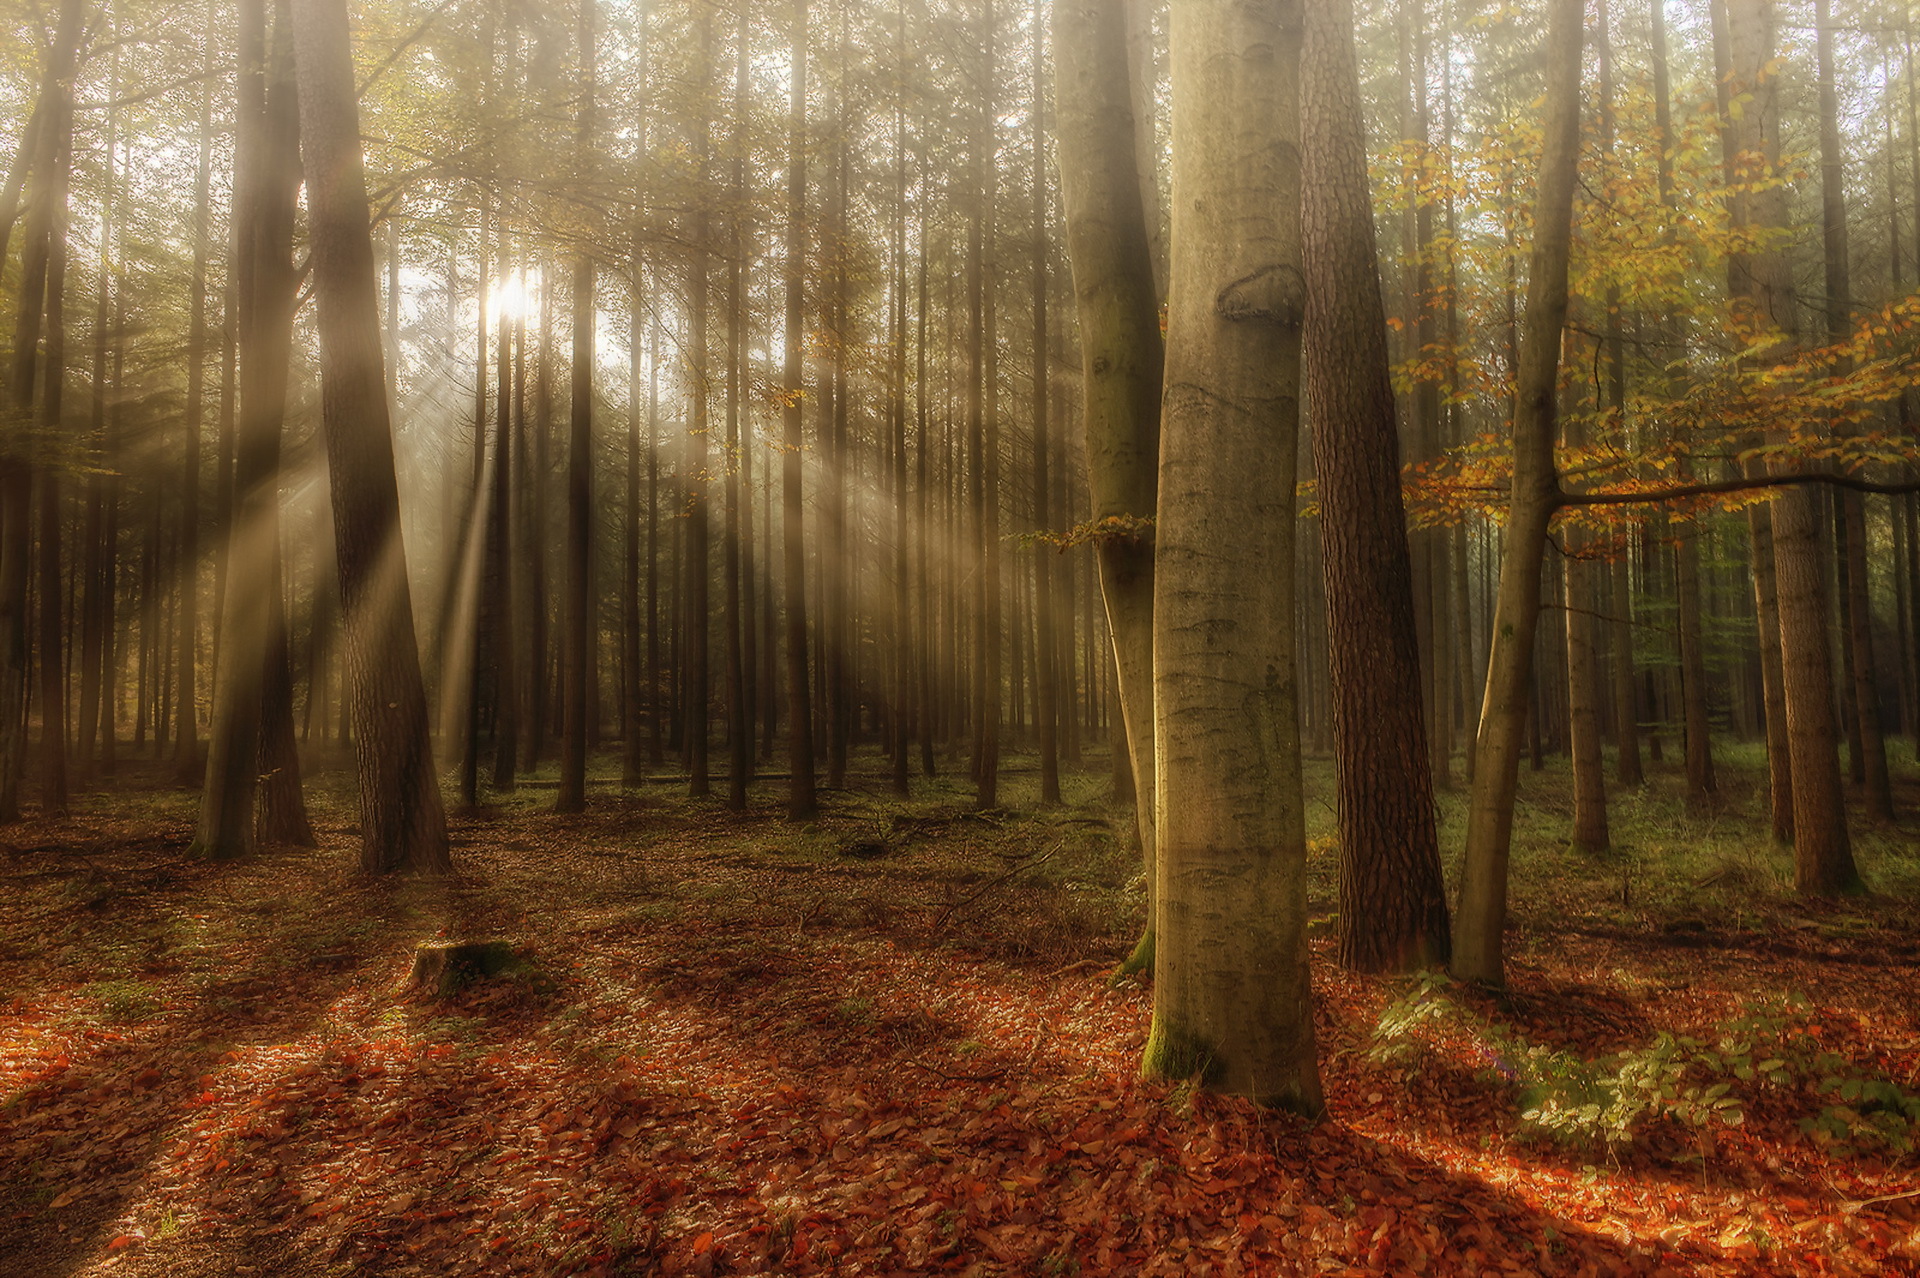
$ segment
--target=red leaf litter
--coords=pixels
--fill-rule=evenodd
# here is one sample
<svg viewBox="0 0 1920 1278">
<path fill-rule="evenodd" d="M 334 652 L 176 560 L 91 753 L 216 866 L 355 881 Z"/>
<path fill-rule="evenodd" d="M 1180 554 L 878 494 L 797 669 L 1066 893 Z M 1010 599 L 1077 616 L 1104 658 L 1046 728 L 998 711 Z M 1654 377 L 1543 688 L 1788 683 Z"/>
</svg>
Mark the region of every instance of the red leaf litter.
<svg viewBox="0 0 1920 1278">
<path fill-rule="evenodd" d="M 1125 883 L 1125 850 L 1106 828 L 933 813 L 896 827 L 883 860 L 836 856 L 834 830 L 863 830 L 858 813 L 798 834 L 767 810 L 742 819 L 649 799 L 564 822 L 529 807 L 455 822 L 461 877 L 444 884 L 376 884 L 353 876 L 350 832 L 332 826 L 317 851 L 274 850 L 236 867 L 189 862 L 179 814 L 26 828 L 0 908 L 0 1273 L 115 1275 L 1169 1274 L 1920 1274 L 1920 1200 L 1912 1157 L 1831 1154 L 1765 1105 L 1707 1137 L 1661 1128 L 1617 1155 L 1522 1138 L 1511 1094 L 1463 1066 L 1408 1072 L 1370 1062 L 1370 1033 L 1396 986 L 1339 972 L 1316 941 L 1317 1028 L 1330 1113 L 1319 1125 L 1136 1077 L 1151 989 L 1106 981 L 1133 924 L 1102 904 L 1100 878 Z M 1643 937 L 1522 931 L 1506 1015 L 1533 1039 L 1598 1052 L 1715 1024 L 1753 990 L 1803 990 L 1828 1043 L 1913 1084 L 1920 1065 L 1914 957 L 1728 945 L 1654 951 Z M 441 933 L 511 937 L 538 963 L 542 979 L 490 981 L 438 1000 L 404 988 L 413 944 Z M 955 909 L 1004 865 L 995 850 L 1067 840 L 1060 875 Z"/>
</svg>

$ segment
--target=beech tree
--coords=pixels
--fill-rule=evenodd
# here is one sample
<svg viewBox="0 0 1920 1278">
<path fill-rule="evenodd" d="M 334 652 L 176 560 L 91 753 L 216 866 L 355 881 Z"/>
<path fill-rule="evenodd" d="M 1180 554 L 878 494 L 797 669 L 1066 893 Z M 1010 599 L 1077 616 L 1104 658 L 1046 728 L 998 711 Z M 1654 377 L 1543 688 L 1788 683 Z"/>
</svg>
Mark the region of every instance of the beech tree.
<svg viewBox="0 0 1920 1278">
<path fill-rule="evenodd" d="M 1292 635 L 1295 440 L 1300 398 L 1299 79 L 1301 8 L 1290 0 L 1242 6 L 1173 5 L 1171 12 L 1173 222 L 1153 614 L 1157 856 L 1154 1012 L 1142 1068 L 1160 1078 L 1196 1077 L 1211 1088 L 1310 1113 L 1321 1108 L 1305 950 L 1305 848 Z"/>
</svg>

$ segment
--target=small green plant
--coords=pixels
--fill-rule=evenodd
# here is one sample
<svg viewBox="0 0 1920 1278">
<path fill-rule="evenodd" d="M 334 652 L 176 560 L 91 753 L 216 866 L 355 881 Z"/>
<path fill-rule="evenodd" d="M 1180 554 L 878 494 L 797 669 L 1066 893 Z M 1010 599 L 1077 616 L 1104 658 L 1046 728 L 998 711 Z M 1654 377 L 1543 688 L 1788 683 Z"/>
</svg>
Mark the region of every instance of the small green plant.
<svg viewBox="0 0 1920 1278">
<path fill-rule="evenodd" d="M 160 1004 L 146 984 L 134 979 L 98 981 L 84 988 L 83 993 L 97 1004 L 101 1020 L 113 1024 L 126 1024 L 147 1020 L 160 1010 Z"/>
<path fill-rule="evenodd" d="M 874 1004 L 870 998 L 860 997 L 852 997 L 841 1001 L 834 1010 L 835 1017 L 851 1028 L 866 1028 L 873 1024 L 875 1019 Z"/>
<path fill-rule="evenodd" d="M 1368 1056 L 1378 1064 L 1410 1065 L 1427 1049 L 1419 1032 L 1424 1026 L 1448 1025 L 1466 1037 L 1489 1067 L 1482 1073 L 1518 1089 L 1522 1120 L 1528 1131 L 1568 1142 L 1599 1141 L 1611 1146 L 1628 1145 L 1648 1122 L 1666 1118 L 1697 1130 L 1714 1122 L 1733 1127 L 1744 1122 L 1747 1101 L 1733 1090 L 1740 1083 L 1804 1092 L 1829 1102 L 1800 1120 L 1801 1129 L 1838 1154 L 1877 1148 L 1904 1155 L 1920 1147 L 1920 1098 L 1883 1076 L 1861 1073 L 1848 1058 L 1817 1046 L 1809 1002 L 1799 994 L 1749 1002 L 1739 1015 L 1719 1024 L 1710 1040 L 1662 1032 L 1649 1044 L 1590 1061 L 1570 1051 L 1532 1043 L 1512 1027 L 1480 1017 L 1451 997 L 1452 982 L 1442 974 L 1422 973 L 1379 1016 Z"/>
<path fill-rule="evenodd" d="M 1382 1011 L 1369 1055 L 1378 1063 L 1409 1063 L 1423 1050 L 1415 1032 L 1422 1026 L 1445 1022 L 1466 1035 L 1486 1066 L 1482 1073 L 1517 1088 L 1524 1130 L 1571 1143 L 1599 1141 L 1611 1146 L 1631 1144 L 1642 1125 L 1656 1118 L 1669 1118 L 1697 1129 L 1712 1121 L 1736 1126 L 1745 1119 L 1741 1101 L 1731 1094 L 1731 1083 L 1716 1081 L 1722 1071 L 1719 1058 L 1696 1039 L 1662 1033 L 1650 1045 L 1590 1061 L 1570 1051 L 1533 1043 L 1512 1027 L 1483 1018 L 1451 998 L 1452 981 L 1440 973 L 1421 973 L 1407 992 Z"/>
</svg>

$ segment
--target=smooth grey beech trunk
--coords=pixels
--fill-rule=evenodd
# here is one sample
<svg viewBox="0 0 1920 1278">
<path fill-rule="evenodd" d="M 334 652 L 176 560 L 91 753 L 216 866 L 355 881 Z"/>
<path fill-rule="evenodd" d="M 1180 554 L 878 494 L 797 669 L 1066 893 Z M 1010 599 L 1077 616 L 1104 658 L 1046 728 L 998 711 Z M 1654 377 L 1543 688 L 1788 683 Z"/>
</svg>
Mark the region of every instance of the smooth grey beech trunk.
<svg viewBox="0 0 1920 1278">
<path fill-rule="evenodd" d="M 1294 0 L 1231 4 L 1176 0 L 1171 9 L 1173 221 L 1154 600 L 1157 905 L 1154 1014 L 1142 1072 L 1309 1113 L 1321 1110 L 1305 940 L 1305 859 L 1294 648 L 1295 462 L 1300 390 L 1299 83 L 1301 8 Z"/>
</svg>

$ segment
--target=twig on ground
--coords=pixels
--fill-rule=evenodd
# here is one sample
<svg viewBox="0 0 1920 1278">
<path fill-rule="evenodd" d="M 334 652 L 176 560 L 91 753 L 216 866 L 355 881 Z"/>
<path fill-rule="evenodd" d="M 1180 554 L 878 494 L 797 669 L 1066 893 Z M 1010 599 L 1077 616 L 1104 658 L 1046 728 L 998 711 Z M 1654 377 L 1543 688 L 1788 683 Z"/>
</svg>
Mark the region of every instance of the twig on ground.
<svg viewBox="0 0 1920 1278">
<path fill-rule="evenodd" d="M 1004 1069 L 981 1075 L 953 1074 L 939 1069 L 918 1059 L 910 1058 L 906 1063 L 912 1066 L 933 1074 L 947 1081 L 964 1082 L 987 1082 L 996 1080 L 1004 1076 Z"/>
<path fill-rule="evenodd" d="M 1060 851 L 1064 844 L 1056 843 L 1053 847 L 1038 857 L 1029 860 L 990 880 L 976 891 L 947 907 L 935 922 L 932 930 L 939 931 L 954 913 L 978 900 L 989 891 L 1025 871 L 1045 863 Z"/>
</svg>

